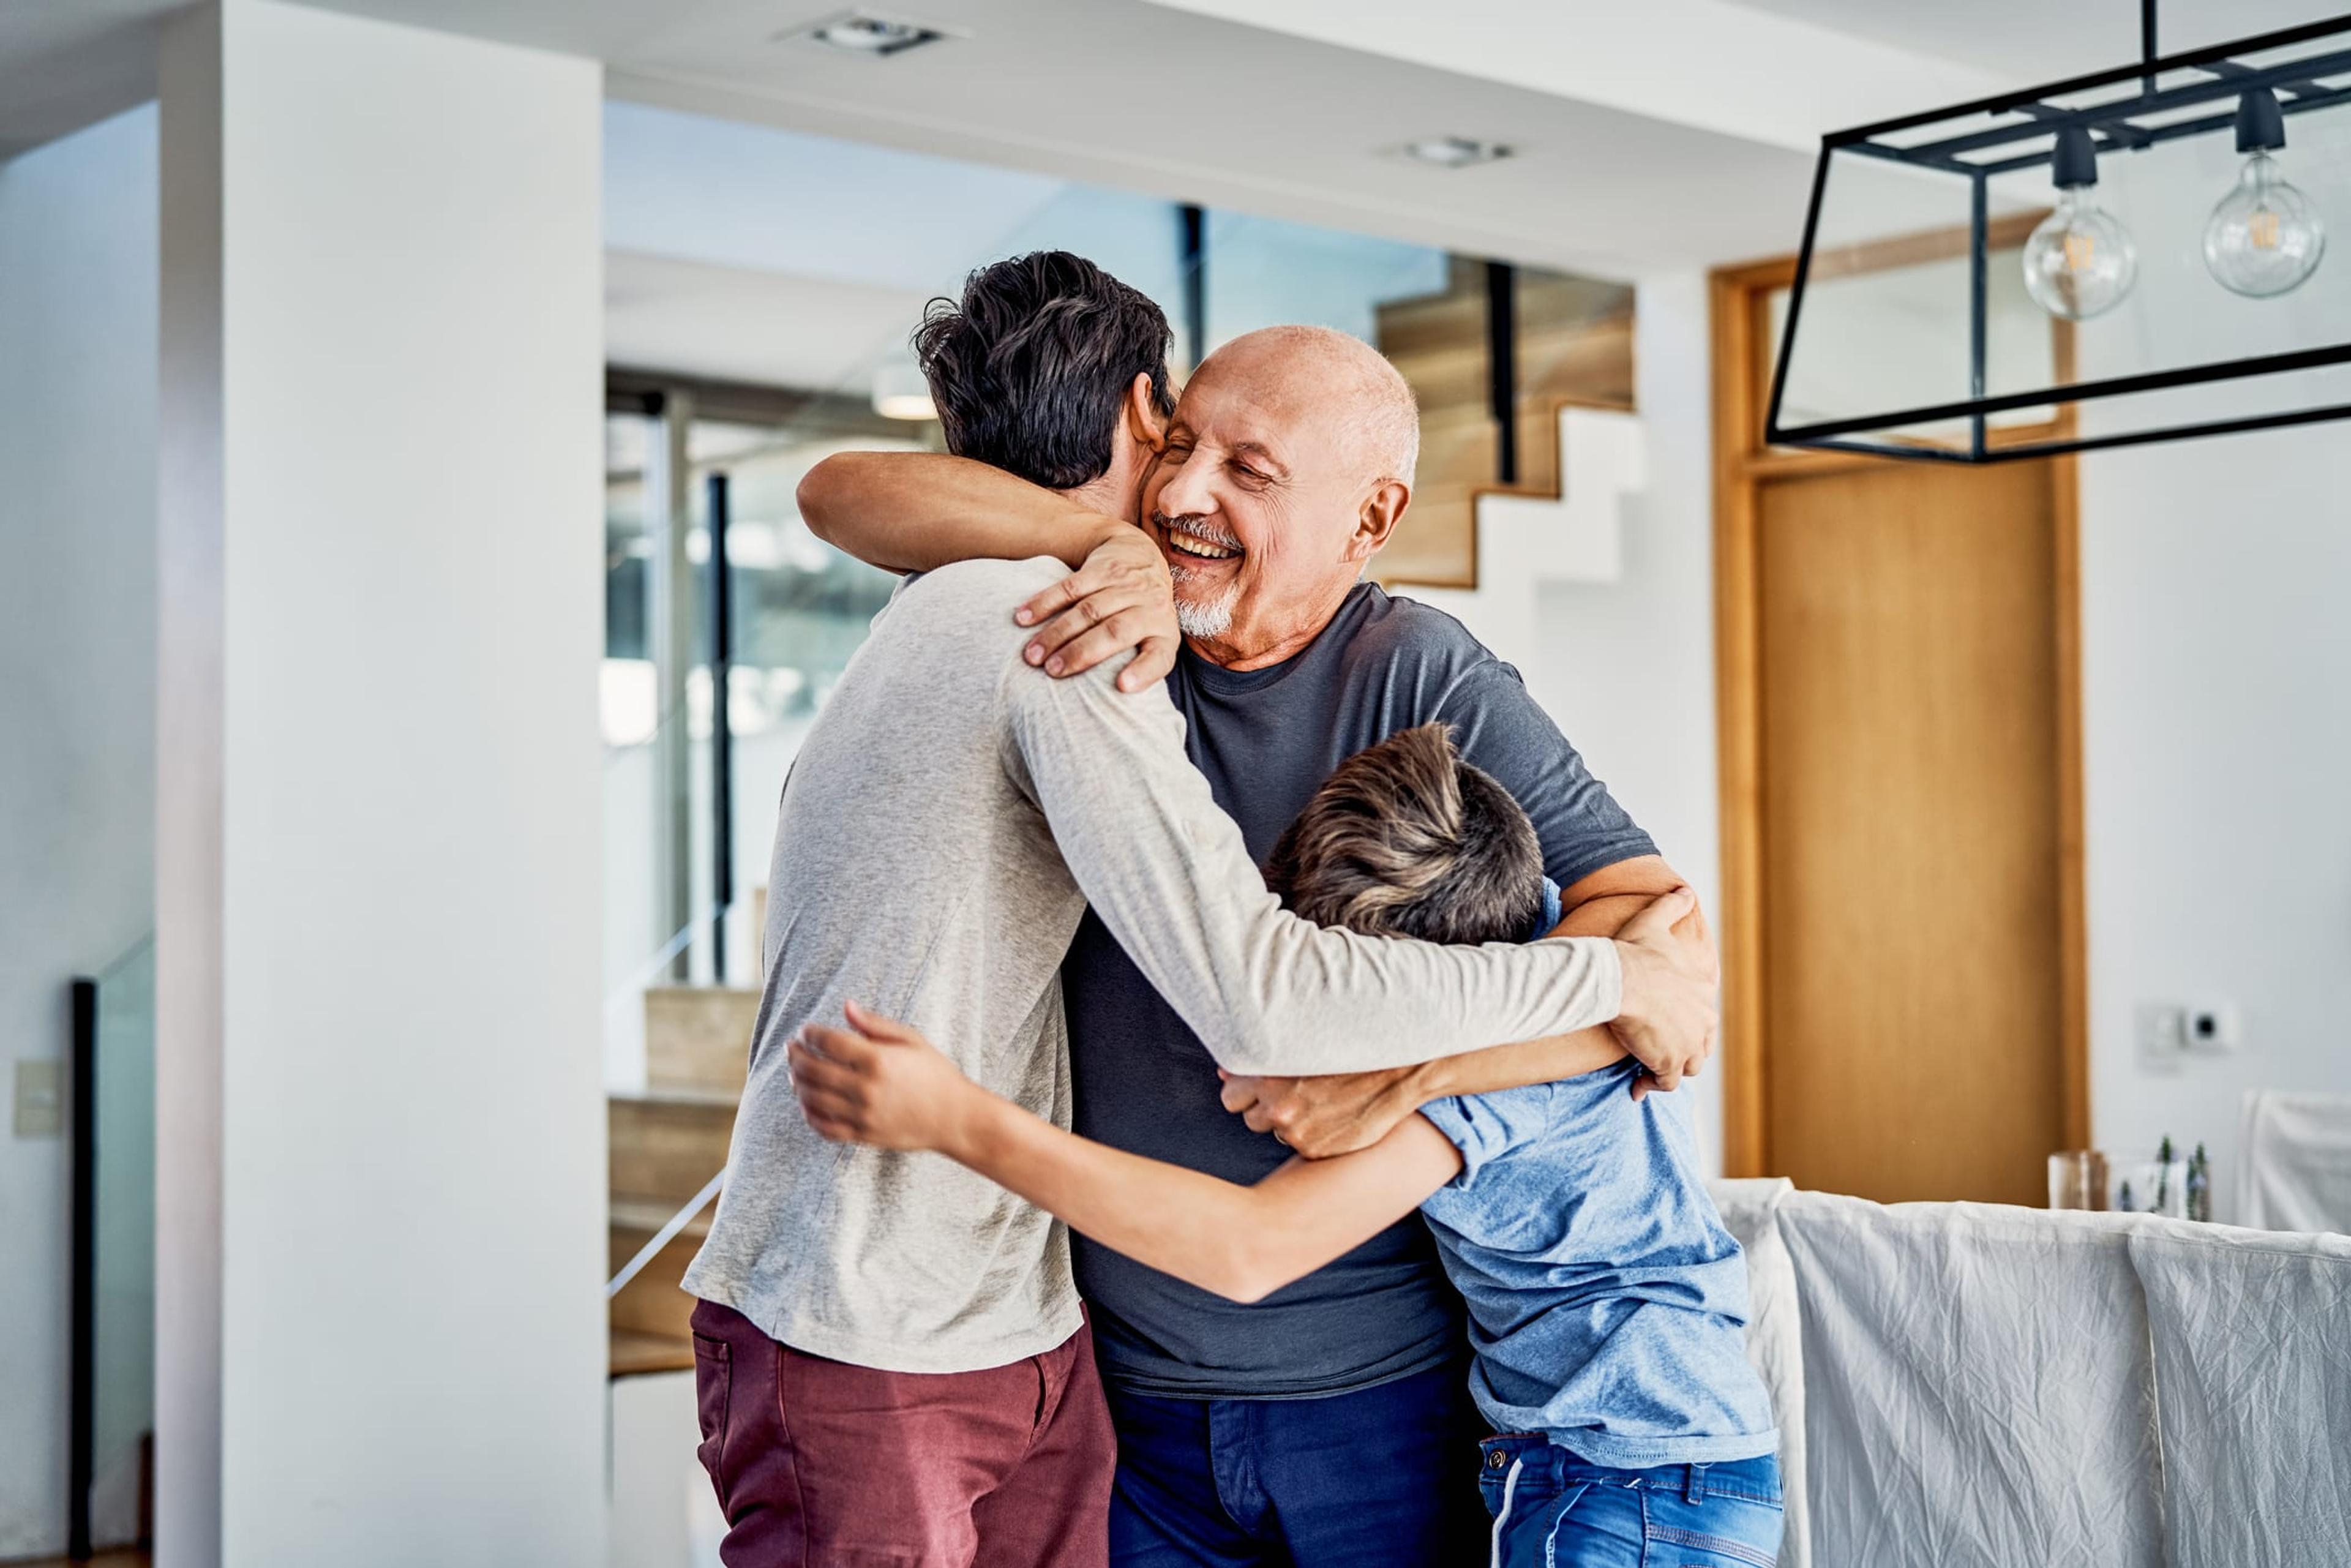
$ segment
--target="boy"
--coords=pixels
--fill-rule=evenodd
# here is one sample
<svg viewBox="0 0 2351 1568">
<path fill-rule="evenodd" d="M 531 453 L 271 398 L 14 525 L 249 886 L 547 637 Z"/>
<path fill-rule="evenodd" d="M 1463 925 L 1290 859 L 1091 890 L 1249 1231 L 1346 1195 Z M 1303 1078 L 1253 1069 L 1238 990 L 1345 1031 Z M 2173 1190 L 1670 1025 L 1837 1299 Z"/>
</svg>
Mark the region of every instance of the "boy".
<svg viewBox="0 0 2351 1568">
<path fill-rule="evenodd" d="M 1238 1301 L 1257 1301 L 1419 1206 L 1471 1313 L 1476 1403 L 1495 1431 L 1481 1459 L 1496 1564 L 1624 1568 L 1660 1562 L 1706 1568 L 1769 1568 L 1782 1531 L 1774 1430 L 1765 1390 L 1745 1358 L 1746 1265 L 1698 1184 L 1686 1110 L 1663 1097 L 1635 1101 L 1630 1061 L 1551 1084 L 1432 1103 L 1372 1149 L 1320 1163 L 1294 1161 L 1250 1188 L 1087 1143 L 975 1088 L 914 1031 L 854 1009 L 855 1033 L 809 1025 L 790 1058 L 805 1115 L 824 1137 L 943 1152 L 1136 1260 Z M 1266 868 L 1272 888 L 1301 916 L 1372 935 L 1459 942 L 1522 939 L 1547 931 L 1550 898 L 1531 824 L 1499 784 L 1458 758 L 1442 725 L 1405 731 L 1344 762 L 1282 838 Z M 1669 904 L 1635 923 L 1671 918 Z"/>
</svg>

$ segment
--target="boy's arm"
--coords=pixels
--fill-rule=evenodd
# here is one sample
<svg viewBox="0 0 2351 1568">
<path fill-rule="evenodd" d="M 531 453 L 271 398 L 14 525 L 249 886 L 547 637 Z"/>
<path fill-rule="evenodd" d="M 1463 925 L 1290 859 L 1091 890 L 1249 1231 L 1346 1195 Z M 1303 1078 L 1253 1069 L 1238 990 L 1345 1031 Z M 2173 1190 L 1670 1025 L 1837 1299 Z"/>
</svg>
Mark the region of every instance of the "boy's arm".
<svg viewBox="0 0 2351 1568">
<path fill-rule="evenodd" d="M 1251 1187 L 1083 1140 L 973 1084 L 914 1030 L 852 1007 L 849 1017 L 858 1033 L 810 1024 L 790 1049 L 790 1068 L 809 1121 L 826 1138 L 904 1149 L 934 1149 L 998 1183 L 1089 1237 L 1144 1264 L 1237 1301 L 1252 1302 L 1348 1252 L 1411 1211 L 1461 1168 L 1461 1155 L 1427 1119 L 1411 1116 L 1374 1147 L 1322 1163 L 1292 1160 Z"/>
<path fill-rule="evenodd" d="M 961 560 L 978 559 L 1023 559 L 1051 555 L 1075 570 L 1099 544 L 1131 526 L 984 463 L 942 454 L 848 452 L 828 456 L 809 471 L 797 489 L 800 517 L 819 537 L 873 566 L 900 572 L 931 570 Z"/>
</svg>

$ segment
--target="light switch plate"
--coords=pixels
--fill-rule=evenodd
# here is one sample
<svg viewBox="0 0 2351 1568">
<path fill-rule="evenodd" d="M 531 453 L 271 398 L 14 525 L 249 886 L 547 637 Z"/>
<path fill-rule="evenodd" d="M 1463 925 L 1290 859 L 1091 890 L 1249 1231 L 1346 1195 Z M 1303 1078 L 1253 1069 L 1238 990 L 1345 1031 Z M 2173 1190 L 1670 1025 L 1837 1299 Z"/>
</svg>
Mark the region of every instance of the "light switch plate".
<svg viewBox="0 0 2351 1568">
<path fill-rule="evenodd" d="M 60 1137 L 64 1129 L 64 1063 L 57 1059 L 20 1059 L 15 1063 L 14 1128 L 17 1138 Z"/>
<path fill-rule="evenodd" d="M 2187 1044 L 2187 1009 L 2174 1003 L 2141 1002 L 2136 1009 L 2135 1030 L 2141 1066 L 2147 1071 L 2167 1073 L 2178 1073 Z"/>
</svg>

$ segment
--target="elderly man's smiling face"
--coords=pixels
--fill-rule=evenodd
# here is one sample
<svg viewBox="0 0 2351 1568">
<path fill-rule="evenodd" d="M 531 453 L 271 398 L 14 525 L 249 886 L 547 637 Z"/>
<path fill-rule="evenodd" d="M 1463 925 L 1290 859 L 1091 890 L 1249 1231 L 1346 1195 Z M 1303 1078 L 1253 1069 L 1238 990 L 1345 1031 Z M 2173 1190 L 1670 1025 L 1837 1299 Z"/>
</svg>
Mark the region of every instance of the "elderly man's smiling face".
<svg viewBox="0 0 2351 1568">
<path fill-rule="evenodd" d="M 1372 555 L 1384 543 L 1407 505 L 1418 427 L 1410 392 L 1391 366 L 1360 340 L 1319 328 L 1274 328 L 1237 339 L 1207 360 L 1184 390 L 1158 464 L 1144 484 L 1143 508 L 1174 573 L 1179 621 L 1196 651 L 1228 668 L 1260 668 L 1297 653 L 1326 625 Z"/>
</svg>

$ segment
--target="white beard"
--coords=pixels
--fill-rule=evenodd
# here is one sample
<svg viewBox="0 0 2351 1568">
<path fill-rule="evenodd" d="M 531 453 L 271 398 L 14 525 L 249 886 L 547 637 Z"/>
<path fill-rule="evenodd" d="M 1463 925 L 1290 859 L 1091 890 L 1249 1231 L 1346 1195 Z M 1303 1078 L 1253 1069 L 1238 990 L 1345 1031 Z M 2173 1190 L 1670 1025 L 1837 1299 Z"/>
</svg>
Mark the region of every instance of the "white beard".
<svg viewBox="0 0 2351 1568">
<path fill-rule="evenodd" d="M 1207 601 L 1196 601 L 1184 597 L 1182 591 L 1189 574 L 1178 567 L 1173 574 L 1177 591 L 1174 605 L 1180 631 L 1189 637 L 1212 640 L 1223 637 L 1231 628 L 1239 591 L 1238 582 L 1231 583 L 1218 598 Z"/>
</svg>

